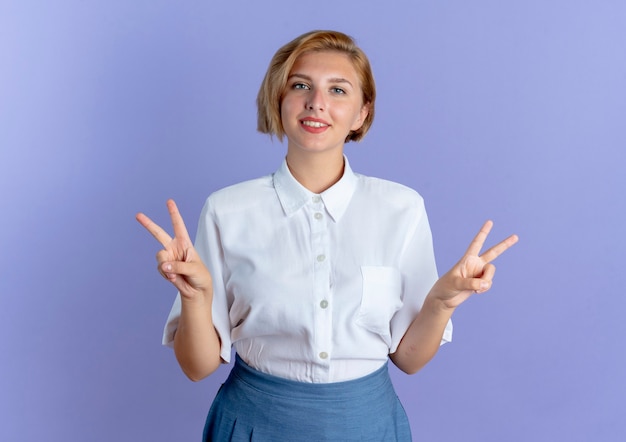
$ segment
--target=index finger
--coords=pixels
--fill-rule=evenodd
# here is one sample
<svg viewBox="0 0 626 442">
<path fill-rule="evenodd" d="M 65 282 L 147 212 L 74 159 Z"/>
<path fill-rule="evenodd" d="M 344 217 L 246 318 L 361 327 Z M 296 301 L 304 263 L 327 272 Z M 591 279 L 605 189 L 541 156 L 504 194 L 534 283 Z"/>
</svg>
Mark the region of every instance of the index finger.
<svg viewBox="0 0 626 442">
<path fill-rule="evenodd" d="M 191 241 L 189 235 L 182 217 L 180 213 L 174 200 L 170 199 L 167 201 L 167 205 L 171 220 L 174 232 L 174 236 L 191 244 Z"/>
<path fill-rule="evenodd" d="M 513 245 L 518 242 L 518 236 L 514 234 L 504 240 L 489 249 L 484 253 L 480 256 L 484 261 L 488 263 L 492 261 Z"/>
<path fill-rule="evenodd" d="M 147 230 L 151 233 L 154 238 L 164 247 L 172 241 L 172 239 L 167 232 L 149 218 L 149 217 L 142 213 L 138 213 L 136 216 L 137 221 Z"/>
</svg>

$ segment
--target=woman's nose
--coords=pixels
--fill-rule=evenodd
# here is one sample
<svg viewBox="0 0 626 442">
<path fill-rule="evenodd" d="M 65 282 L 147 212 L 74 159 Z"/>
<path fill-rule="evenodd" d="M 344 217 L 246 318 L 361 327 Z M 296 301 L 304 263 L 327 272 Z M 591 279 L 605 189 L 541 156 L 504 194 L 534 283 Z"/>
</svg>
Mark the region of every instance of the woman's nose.
<svg viewBox="0 0 626 442">
<path fill-rule="evenodd" d="M 306 108 L 309 110 L 325 110 L 325 103 L 323 93 L 317 89 L 313 89 L 308 96 L 306 104 Z"/>
</svg>

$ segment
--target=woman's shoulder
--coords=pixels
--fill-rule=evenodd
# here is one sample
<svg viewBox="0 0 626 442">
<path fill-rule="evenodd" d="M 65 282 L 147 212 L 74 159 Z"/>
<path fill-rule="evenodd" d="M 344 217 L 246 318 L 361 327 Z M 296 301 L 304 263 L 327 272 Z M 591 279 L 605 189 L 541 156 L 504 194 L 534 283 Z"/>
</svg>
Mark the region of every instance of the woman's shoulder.
<svg viewBox="0 0 626 442">
<path fill-rule="evenodd" d="M 229 185 L 213 192 L 209 197 L 214 199 L 225 198 L 229 198 L 233 196 L 244 196 L 248 194 L 266 190 L 268 188 L 272 188 L 272 174 L 268 174 L 257 178 L 244 181 Z"/>
<path fill-rule="evenodd" d="M 381 178 L 356 174 L 359 180 L 361 190 L 370 198 L 378 198 L 389 203 L 394 204 L 414 206 L 422 206 L 424 203 L 422 195 L 416 190 L 406 185 L 393 181 Z"/>
<path fill-rule="evenodd" d="M 244 207 L 249 204 L 255 204 L 263 201 L 263 196 L 273 193 L 272 174 L 230 185 L 229 185 L 211 193 L 207 199 L 206 204 L 212 206 L 213 208 L 226 209 L 233 206 Z"/>
</svg>

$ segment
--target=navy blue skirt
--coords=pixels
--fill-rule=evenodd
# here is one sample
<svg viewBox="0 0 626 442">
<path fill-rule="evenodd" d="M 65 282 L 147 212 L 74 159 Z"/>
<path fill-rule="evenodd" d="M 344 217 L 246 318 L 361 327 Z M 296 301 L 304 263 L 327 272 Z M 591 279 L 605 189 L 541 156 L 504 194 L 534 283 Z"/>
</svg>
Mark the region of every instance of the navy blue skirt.
<svg viewBox="0 0 626 442">
<path fill-rule="evenodd" d="M 394 441 L 411 442 L 411 435 L 407 416 L 394 390 L 386 364 L 374 373 L 355 380 L 326 384 L 298 382 L 262 373 L 250 367 L 237 356 L 234 368 L 218 392 L 209 412 L 204 431 L 204 441 L 222 442 L 227 441 Z"/>
</svg>

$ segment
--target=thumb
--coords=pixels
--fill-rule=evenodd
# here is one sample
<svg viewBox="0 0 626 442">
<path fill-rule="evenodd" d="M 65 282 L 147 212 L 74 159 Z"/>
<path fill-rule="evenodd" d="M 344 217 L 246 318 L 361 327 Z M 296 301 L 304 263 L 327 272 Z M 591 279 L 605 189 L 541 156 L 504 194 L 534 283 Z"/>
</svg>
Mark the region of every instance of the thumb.
<svg viewBox="0 0 626 442">
<path fill-rule="evenodd" d="M 476 293 L 482 293 L 488 290 L 491 285 L 490 281 L 484 279 L 478 278 L 460 278 L 457 282 L 456 286 L 457 290 L 462 291 L 472 291 Z"/>
</svg>

